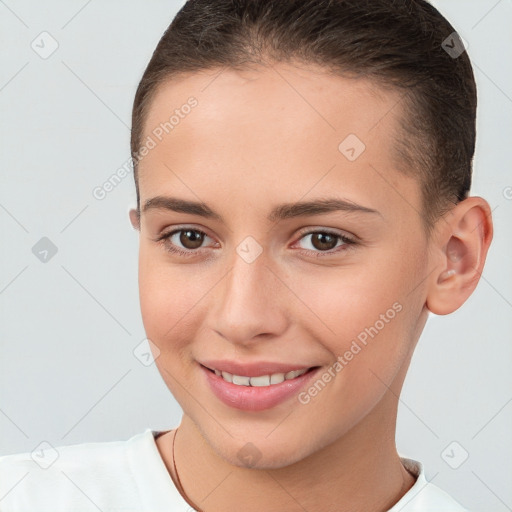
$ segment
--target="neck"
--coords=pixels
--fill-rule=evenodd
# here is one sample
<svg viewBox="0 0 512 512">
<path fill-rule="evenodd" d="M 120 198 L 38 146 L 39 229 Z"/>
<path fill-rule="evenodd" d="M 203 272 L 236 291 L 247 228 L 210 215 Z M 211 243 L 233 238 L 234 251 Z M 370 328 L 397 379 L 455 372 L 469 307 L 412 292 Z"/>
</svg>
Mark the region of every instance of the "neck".
<svg viewBox="0 0 512 512">
<path fill-rule="evenodd" d="M 387 392 L 377 406 L 359 423 L 339 439 L 295 463 L 279 468 L 268 469 L 242 468 L 231 464 L 214 452 L 194 423 L 187 415 L 183 416 L 175 446 L 175 459 L 180 480 L 188 499 L 205 512 L 221 510 L 225 512 L 238 511 L 242 502 L 246 512 L 266 511 L 299 510 L 330 512 L 353 512 L 358 509 L 367 512 L 383 512 L 388 510 L 414 485 L 415 479 L 402 465 L 395 446 L 395 420 L 388 420 L 396 417 L 396 398 Z"/>
</svg>

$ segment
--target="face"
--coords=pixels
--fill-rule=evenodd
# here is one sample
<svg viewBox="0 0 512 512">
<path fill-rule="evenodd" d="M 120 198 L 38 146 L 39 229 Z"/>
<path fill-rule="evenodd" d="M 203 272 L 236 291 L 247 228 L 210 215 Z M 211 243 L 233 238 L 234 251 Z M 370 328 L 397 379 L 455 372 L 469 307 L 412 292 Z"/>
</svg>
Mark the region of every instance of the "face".
<svg viewBox="0 0 512 512">
<path fill-rule="evenodd" d="M 157 367 L 174 397 L 214 451 L 232 464 L 243 465 L 239 451 L 250 441 L 258 452 L 256 467 L 278 467 L 294 463 L 338 440 L 371 413 L 391 418 L 395 412 L 381 405 L 388 386 L 398 394 L 412 351 L 426 319 L 424 278 L 428 275 L 428 246 L 420 215 L 420 185 L 397 171 L 392 151 L 400 113 L 399 94 L 380 90 L 370 82 L 330 76 L 319 69 L 280 64 L 272 68 L 257 68 L 240 72 L 226 70 L 190 75 L 161 85 L 146 118 L 143 142 L 150 148 L 139 163 L 140 217 L 139 285 L 142 316 L 148 338 L 153 342 Z M 280 373 L 312 368 L 302 375 L 280 383 Z M 225 382 L 215 369 L 242 376 L 233 383 Z M 239 385 L 259 376 L 251 387 Z M 174 112 L 173 127 L 166 123 Z"/>
</svg>

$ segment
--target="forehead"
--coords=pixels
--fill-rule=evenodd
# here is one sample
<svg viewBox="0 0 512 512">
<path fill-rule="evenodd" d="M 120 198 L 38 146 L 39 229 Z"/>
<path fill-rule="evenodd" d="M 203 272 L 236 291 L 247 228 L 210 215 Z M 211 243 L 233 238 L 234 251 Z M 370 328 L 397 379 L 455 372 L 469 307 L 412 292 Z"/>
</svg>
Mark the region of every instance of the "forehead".
<svg viewBox="0 0 512 512">
<path fill-rule="evenodd" d="M 226 191 L 230 187 L 254 192 L 261 199 L 286 194 L 288 200 L 297 200 L 313 188 L 322 194 L 334 187 L 352 200 L 374 207 L 379 203 L 384 206 L 398 189 L 410 187 L 408 191 L 398 191 L 409 196 L 409 201 L 419 201 L 416 186 L 396 171 L 393 156 L 394 139 L 399 136 L 398 121 L 401 110 L 399 91 L 385 90 L 367 80 L 342 77 L 330 74 L 325 69 L 280 63 L 270 66 L 242 70 L 219 69 L 186 75 L 161 83 L 147 112 L 142 139 L 153 138 L 156 145 L 139 164 L 139 183 L 142 196 L 156 195 L 163 188 L 173 189 L 179 176 L 185 177 L 197 193 L 214 195 L 216 190 Z M 189 108 L 190 98 L 194 98 L 196 106 Z"/>
<path fill-rule="evenodd" d="M 181 75 L 160 84 L 147 113 L 144 130 L 149 133 L 162 122 L 168 121 L 171 114 L 185 104 L 191 96 L 197 99 L 199 108 L 193 108 L 193 120 L 181 123 L 181 129 L 174 125 L 173 132 L 183 134 L 192 123 L 194 135 L 206 141 L 217 134 L 221 136 L 242 128 L 248 128 L 259 137 L 257 141 L 272 137 L 275 131 L 285 129 L 281 136 L 289 134 L 297 141 L 301 128 L 308 128 L 312 142 L 318 142 L 314 137 L 331 132 L 340 138 L 348 129 L 364 138 L 379 125 L 384 124 L 373 133 L 389 133 L 390 128 L 394 128 L 396 115 L 400 112 L 398 91 L 382 89 L 373 82 L 364 79 L 346 78 L 332 74 L 319 66 L 280 63 L 270 66 L 257 66 L 243 70 L 217 69 Z M 246 141 L 245 150 L 250 151 L 248 144 L 252 141 Z"/>
</svg>

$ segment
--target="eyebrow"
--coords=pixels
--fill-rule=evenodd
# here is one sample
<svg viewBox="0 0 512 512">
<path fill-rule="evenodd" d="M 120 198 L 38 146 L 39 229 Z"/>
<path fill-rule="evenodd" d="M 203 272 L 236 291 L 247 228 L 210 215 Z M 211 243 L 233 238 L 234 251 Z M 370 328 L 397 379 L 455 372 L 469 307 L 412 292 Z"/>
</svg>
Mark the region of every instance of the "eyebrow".
<svg viewBox="0 0 512 512">
<path fill-rule="evenodd" d="M 368 213 L 381 215 L 379 211 L 363 206 L 351 201 L 335 198 L 327 198 L 311 201 L 307 201 L 291 203 L 285 203 L 275 206 L 267 217 L 269 221 L 274 222 L 304 216 L 314 216 L 338 211 L 342 211 L 352 213 Z M 144 204 L 142 211 L 144 213 L 150 210 L 166 210 L 195 215 L 224 222 L 223 217 L 212 209 L 205 203 L 164 196 L 157 196 L 147 200 Z"/>
</svg>

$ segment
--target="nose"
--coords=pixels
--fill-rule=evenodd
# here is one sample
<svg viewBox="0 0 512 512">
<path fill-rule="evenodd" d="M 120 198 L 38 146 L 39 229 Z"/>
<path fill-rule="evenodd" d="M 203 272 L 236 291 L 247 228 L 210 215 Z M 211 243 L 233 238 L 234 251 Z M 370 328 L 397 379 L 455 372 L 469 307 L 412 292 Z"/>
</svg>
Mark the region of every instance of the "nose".
<svg viewBox="0 0 512 512">
<path fill-rule="evenodd" d="M 218 334 L 231 343 L 238 345 L 249 345 L 264 338 L 280 337 L 286 329 L 288 324 L 286 304 L 290 303 L 290 291 L 283 283 L 264 252 L 251 262 L 247 261 L 235 252 L 230 261 L 231 265 L 230 269 L 218 285 L 213 298 L 214 305 L 210 310 L 210 325 Z"/>
</svg>

